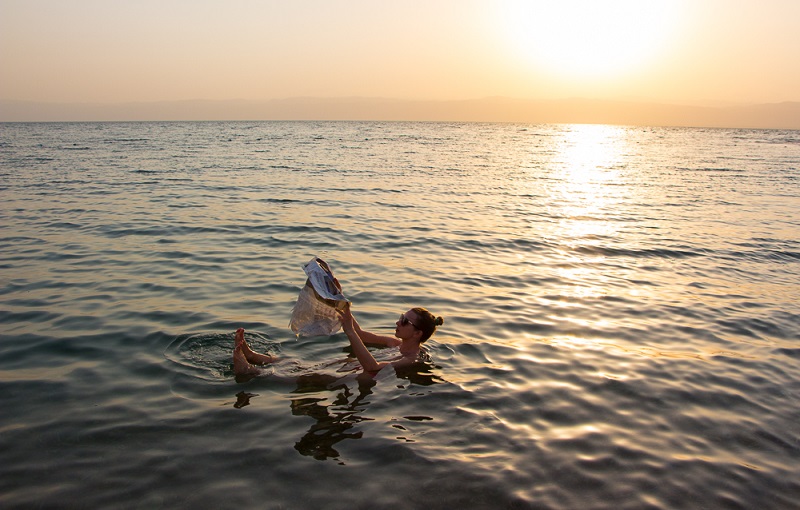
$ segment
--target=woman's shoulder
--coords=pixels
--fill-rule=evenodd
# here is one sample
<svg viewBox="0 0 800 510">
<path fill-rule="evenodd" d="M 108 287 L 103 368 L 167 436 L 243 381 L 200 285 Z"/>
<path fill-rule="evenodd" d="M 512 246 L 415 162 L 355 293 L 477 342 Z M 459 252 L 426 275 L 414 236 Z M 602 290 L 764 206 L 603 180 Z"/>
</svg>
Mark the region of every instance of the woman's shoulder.
<svg viewBox="0 0 800 510">
<path fill-rule="evenodd" d="M 395 347 L 401 345 L 402 341 L 396 337 L 379 335 L 375 335 L 374 337 L 368 340 L 370 344 L 371 343 L 382 345 L 390 347 Z"/>
</svg>

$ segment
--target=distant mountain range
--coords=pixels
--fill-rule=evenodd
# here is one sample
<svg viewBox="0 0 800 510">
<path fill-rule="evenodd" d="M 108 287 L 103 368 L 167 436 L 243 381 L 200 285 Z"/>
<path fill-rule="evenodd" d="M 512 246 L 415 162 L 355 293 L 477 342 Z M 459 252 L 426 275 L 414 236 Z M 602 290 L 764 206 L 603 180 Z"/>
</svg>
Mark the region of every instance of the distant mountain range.
<svg viewBox="0 0 800 510">
<path fill-rule="evenodd" d="M 46 103 L 0 100 L 0 122 L 97 121 L 176 121 L 231 120 L 350 120 L 564 123 L 612 124 L 619 125 L 800 129 L 800 102 L 790 102 L 716 107 L 629 101 L 584 99 L 532 100 L 497 97 L 469 100 L 433 101 L 351 97 L 345 98 L 312 98 L 301 97 L 260 101 L 242 100 L 211 101 L 201 100 L 126 103 Z"/>
</svg>

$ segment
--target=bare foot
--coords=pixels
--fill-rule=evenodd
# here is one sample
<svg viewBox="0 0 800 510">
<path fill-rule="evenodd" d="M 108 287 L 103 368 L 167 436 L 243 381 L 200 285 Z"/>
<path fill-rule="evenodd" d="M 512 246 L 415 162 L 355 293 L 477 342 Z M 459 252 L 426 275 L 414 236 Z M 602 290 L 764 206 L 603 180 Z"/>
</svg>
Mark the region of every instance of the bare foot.
<svg viewBox="0 0 800 510">
<path fill-rule="evenodd" d="M 240 351 L 244 359 L 248 364 L 263 365 L 269 363 L 275 362 L 278 358 L 254 352 L 249 346 L 244 336 L 245 332 L 244 328 L 238 328 L 235 335 L 234 360 L 236 356 L 236 351 Z"/>
<path fill-rule="evenodd" d="M 238 328 L 235 333 L 235 348 L 239 348 L 243 345 L 247 345 L 244 336 L 244 332 L 245 332 L 244 328 Z"/>
<path fill-rule="evenodd" d="M 245 332 L 244 328 L 239 328 L 235 333 L 235 348 L 241 348 L 244 355 L 247 360 L 252 363 L 256 363 L 258 362 L 253 360 L 259 356 L 265 356 L 254 352 L 250 347 L 246 340 L 245 336 Z"/>
</svg>

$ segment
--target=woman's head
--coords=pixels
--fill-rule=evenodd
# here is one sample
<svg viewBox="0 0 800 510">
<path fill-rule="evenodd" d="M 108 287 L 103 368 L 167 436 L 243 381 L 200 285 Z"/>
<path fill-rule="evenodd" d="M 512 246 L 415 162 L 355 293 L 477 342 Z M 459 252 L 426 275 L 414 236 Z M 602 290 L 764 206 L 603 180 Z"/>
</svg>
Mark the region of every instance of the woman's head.
<svg viewBox="0 0 800 510">
<path fill-rule="evenodd" d="M 426 309 L 421 307 L 415 307 L 404 314 L 409 320 L 412 326 L 421 332 L 420 343 L 424 342 L 432 336 L 438 326 L 442 325 L 444 321 L 442 317 L 436 317 Z M 417 317 L 411 317 L 412 314 Z"/>
</svg>

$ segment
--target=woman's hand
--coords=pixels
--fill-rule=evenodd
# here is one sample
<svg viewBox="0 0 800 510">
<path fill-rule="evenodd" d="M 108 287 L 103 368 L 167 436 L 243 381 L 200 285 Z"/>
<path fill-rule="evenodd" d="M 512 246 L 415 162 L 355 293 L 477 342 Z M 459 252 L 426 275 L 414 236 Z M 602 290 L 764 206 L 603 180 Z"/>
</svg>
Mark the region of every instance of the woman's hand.
<svg viewBox="0 0 800 510">
<path fill-rule="evenodd" d="M 376 372 L 388 363 L 386 362 L 378 363 L 374 358 L 365 345 L 363 340 L 359 335 L 360 328 L 356 328 L 357 324 L 352 314 L 349 301 L 342 310 L 338 312 L 345 332 L 349 340 L 353 352 L 361 365 L 365 371 Z"/>
<path fill-rule="evenodd" d="M 342 323 L 343 329 L 348 330 L 354 329 L 354 318 L 351 311 L 351 304 L 346 302 L 344 309 L 338 312 L 340 320 Z"/>
</svg>

